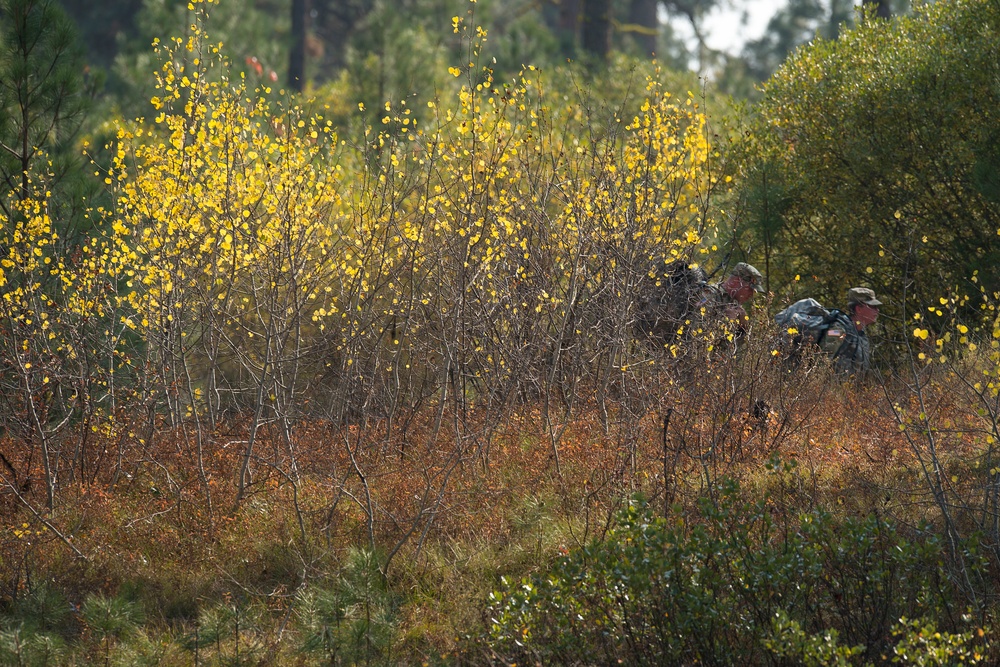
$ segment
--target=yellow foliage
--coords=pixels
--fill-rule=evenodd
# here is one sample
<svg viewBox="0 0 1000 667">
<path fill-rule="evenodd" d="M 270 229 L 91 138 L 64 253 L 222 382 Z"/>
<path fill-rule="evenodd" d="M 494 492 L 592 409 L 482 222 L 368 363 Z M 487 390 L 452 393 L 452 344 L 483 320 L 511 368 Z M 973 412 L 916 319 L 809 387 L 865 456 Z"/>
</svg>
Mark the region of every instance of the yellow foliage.
<svg viewBox="0 0 1000 667">
<path fill-rule="evenodd" d="M 485 335 L 500 340 L 530 317 L 542 328 L 553 326 L 583 289 L 597 293 L 626 257 L 646 267 L 653 256 L 690 257 L 715 235 L 708 199 L 720 184 L 709 174 L 706 120 L 689 98 L 679 103 L 650 79 L 639 115 L 598 132 L 579 104 L 548 99 L 539 73 L 529 66 L 513 81 L 499 84 L 485 68 L 452 99 L 435 99 L 427 105 L 431 118 L 420 123 L 404 102 L 387 102 L 356 144 L 338 137 L 331 122 L 305 104 L 287 107 L 268 101 L 269 88 L 249 90 L 243 78 L 233 79 L 219 47 L 209 45 L 199 28 L 188 39 L 156 44 L 164 64 L 155 73 L 157 88 L 151 102 L 157 113 L 151 124 L 141 121 L 121 127 L 111 175 L 117 203 L 113 245 L 135 276 L 123 294 L 134 314 L 122 320 L 147 340 L 154 367 L 194 354 L 218 364 L 219 354 L 250 370 L 261 381 L 317 345 L 344 370 L 357 354 L 377 348 L 389 327 L 395 354 L 416 354 L 415 337 L 454 326 L 460 308 L 477 323 L 467 352 L 495 371 L 510 367 L 500 354 L 483 353 Z"/>
</svg>

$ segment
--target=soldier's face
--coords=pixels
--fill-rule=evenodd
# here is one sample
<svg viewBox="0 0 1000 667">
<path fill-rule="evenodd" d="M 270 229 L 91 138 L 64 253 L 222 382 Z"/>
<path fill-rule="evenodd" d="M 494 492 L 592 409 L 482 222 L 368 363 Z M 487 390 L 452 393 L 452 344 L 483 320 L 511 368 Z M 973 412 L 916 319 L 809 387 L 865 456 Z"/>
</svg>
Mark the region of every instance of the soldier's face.
<svg viewBox="0 0 1000 667">
<path fill-rule="evenodd" d="M 733 275 L 728 278 L 723 284 L 724 288 L 730 296 L 741 304 L 751 299 L 755 293 L 753 284 L 740 277 Z"/>
<path fill-rule="evenodd" d="M 855 308 L 853 318 L 859 329 L 861 329 L 875 322 L 877 319 L 879 311 L 877 307 L 870 306 L 866 304 L 857 304 Z"/>
</svg>

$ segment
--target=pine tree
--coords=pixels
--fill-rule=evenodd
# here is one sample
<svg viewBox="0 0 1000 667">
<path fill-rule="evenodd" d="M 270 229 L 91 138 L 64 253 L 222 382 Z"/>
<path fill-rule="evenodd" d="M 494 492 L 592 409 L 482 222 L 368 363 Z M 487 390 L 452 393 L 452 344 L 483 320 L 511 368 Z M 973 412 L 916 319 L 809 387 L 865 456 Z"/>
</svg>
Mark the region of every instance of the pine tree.
<svg viewBox="0 0 1000 667">
<path fill-rule="evenodd" d="M 83 122 L 88 105 L 85 87 L 87 74 L 73 24 L 55 0 L 0 0 L 0 180 L 5 192 L 16 192 L 18 200 L 28 198 L 31 176 L 43 166 L 49 170 L 48 159 L 53 160 L 52 173 L 57 179 L 65 170 L 64 158 L 69 157 L 67 149 Z"/>
</svg>

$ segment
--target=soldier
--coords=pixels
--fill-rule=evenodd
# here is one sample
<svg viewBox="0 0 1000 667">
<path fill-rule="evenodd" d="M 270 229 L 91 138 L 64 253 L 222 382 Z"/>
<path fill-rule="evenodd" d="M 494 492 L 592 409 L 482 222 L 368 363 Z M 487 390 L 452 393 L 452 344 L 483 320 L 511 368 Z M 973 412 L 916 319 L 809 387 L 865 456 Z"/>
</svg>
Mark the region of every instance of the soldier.
<svg viewBox="0 0 1000 667">
<path fill-rule="evenodd" d="M 776 315 L 775 320 L 779 325 L 795 331 L 789 342 L 792 349 L 791 357 L 795 357 L 799 349 L 805 344 L 814 344 L 831 356 L 835 370 L 845 374 L 861 374 L 869 369 L 871 361 L 871 343 L 864 329 L 876 321 L 882 304 L 870 288 L 856 287 L 848 291 L 846 312 L 835 309 L 828 311 L 815 300 L 810 298 L 799 300 Z"/>
<path fill-rule="evenodd" d="M 686 331 L 692 313 L 706 286 L 707 276 L 702 268 L 690 265 L 683 259 L 668 260 L 659 258 L 653 263 L 640 285 L 636 308 L 635 328 L 640 337 L 660 345 L 670 344 Z"/>
<path fill-rule="evenodd" d="M 649 272 L 637 304 L 636 328 L 642 337 L 654 340 L 660 345 L 665 345 L 690 332 L 693 325 L 708 326 L 723 323 L 735 328 L 738 336 L 745 332 L 748 320 L 743 304 L 750 300 L 756 292 L 764 292 L 761 273 L 751 265 L 740 261 L 720 283 L 708 284 L 705 272 L 700 268 L 692 267 L 682 260 L 667 261 L 657 261 Z"/>
<path fill-rule="evenodd" d="M 730 326 L 734 327 L 736 335 L 746 334 L 749 319 L 743 304 L 749 301 L 755 294 L 764 292 L 762 275 L 754 266 L 740 261 L 725 279 L 718 283 L 706 286 L 701 300 L 695 305 L 699 308 L 704 308 L 706 320 L 710 322 L 718 322 L 725 318 Z"/>
</svg>

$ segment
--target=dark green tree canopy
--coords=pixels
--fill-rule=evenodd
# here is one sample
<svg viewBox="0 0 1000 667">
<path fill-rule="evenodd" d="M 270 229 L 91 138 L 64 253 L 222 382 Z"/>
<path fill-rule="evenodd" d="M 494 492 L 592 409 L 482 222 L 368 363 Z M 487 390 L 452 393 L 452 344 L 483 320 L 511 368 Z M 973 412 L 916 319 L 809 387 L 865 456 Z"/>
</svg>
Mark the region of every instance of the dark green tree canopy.
<svg viewBox="0 0 1000 667">
<path fill-rule="evenodd" d="M 775 240 L 772 285 L 792 285 L 796 275 L 817 277 L 817 295 L 838 302 L 848 287 L 865 284 L 876 289 L 891 315 L 923 308 L 955 289 L 968 293 L 978 289 L 968 282 L 973 275 L 991 291 L 1000 290 L 1000 278 L 993 269 L 1000 260 L 1000 199 L 998 195 L 1000 81 L 1000 5 L 989 0 L 941 1 L 890 22 L 870 17 L 835 41 L 820 41 L 796 53 L 764 87 L 764 97 L 756 116 L 744 190 L 751 226 Z"/>
<path fill-rule="evenodd" d="M 86 74 L 73 23 L 55 0 L 0 0 L 0 178 L 6 191 L 17 190 L 22 198 L 27 197 L 29 180 L 39 158 L 46 153 L 57 159 L 82 123 L 87 101 L 83 93 Z"/>
</svg>

